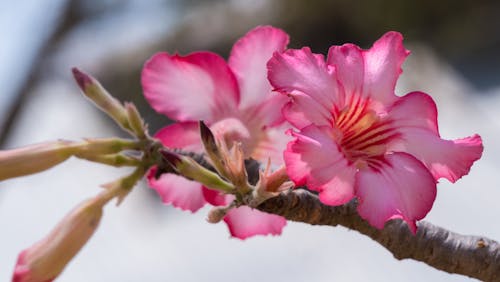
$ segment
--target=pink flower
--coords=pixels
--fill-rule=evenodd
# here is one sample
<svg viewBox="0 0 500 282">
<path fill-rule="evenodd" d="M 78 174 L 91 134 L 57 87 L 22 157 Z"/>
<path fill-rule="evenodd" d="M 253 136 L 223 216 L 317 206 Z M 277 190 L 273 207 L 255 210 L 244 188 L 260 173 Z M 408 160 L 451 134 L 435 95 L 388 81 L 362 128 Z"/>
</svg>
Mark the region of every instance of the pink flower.
<svg viewBox="0 0 500 282">
<path fill-rule="evenodd" d="M 283 164 L 282 152 L 290 138 L 283 133 L 288 126 L 278 109 L 288 101 L 287 97 L 273 93 L 266 76 L 266 64 L 274 52 L 284 50 L 288 42 L 288 36 L 282 30 L 266 26 L 256 28 L 237 41 L 233 48 L 227 64 L 219 55 L 209 52 L 198 52 L 183 56 L 160 53 L 155 55 L 146 63 L 142 73 L 142 83 L 145 97 L 154 109 L 177 122 L 162 129 L 154 135 L 168 148 L 179 148 L 189 151 L 202 152 L 202 145 L 197 122 L 202 119 L 218 137 L 226 140 L 229 146 L 234 141 L 242 142 L 245 157 L 250 157 L 265 162 L 270 157 L 275 166 Z M 213 202 L 213 195 L 207 196 L 207 190 L 197 183 L 172 174 L 164 174 L 155 180 L 153 170 L 148 177 L 150 186 L 157 191 L 164 203 L 171 204 L 184 210 L 196 211 L 208 202 L 215 205 L 227 204 L 230 199 L 222 195 L 217 196 L 224 201 Z M 228 223 L 231 235 L 242 239 L 257 234 L 279 234 L 286 223 L 284 218 L 264 213 L 244 207 L 230 210 L 224 220 Z"/>
<path fill-rule="evenodd" d="M 322 55 L 313 54 L 309 48 L 276 53 L 268 63 L 269 79 L 275 89 L 291 97 L 291 101 L 283 108 L 284 117 L 300 131 L 289 131 L 295 139 L 288 144 L 284 156 L 289 176 L 298 185 L 306 185 L 309 189 L 318 191 L 320 200 L 327 205 L 342 205 L 355 197 L 359 200 L 358 213 L 374 227 L 383 228 L 386 221 L 395 218 L 400 218 L 406 221 L 412 231 L 416 232 L 416 220 L 422 219 L 430 210 L 436 195 L 436 181 L 443 177 L 453 182 L 468 173 L 473 162 L 479 159 L 483 150 L 481 138 L 477 135 L 457 140 L 441 140 L 438 130 L 436 105 L 430 96 L 421 92 L 413 92 L 401 97 L 395 96 L 394 89 L 404 60 L 409 53 L 402 45 L 402 35 L 396 32 L 388 32 L 368 50 L 363 50 L 352 44 L 330 47 L 326 63 Z"/>
</svg>

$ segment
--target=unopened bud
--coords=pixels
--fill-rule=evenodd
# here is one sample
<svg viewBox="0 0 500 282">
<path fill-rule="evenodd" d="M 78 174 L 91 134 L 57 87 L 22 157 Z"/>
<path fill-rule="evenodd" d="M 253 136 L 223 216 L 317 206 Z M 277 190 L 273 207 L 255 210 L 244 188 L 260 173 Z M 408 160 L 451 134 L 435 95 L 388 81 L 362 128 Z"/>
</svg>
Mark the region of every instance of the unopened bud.
<svg viewBox="0 0 500 282">
<path fill-rule="evenodd" d="M 88 98 L 104 112 L 106 113 L 112 118 L 123 128 L 127 130 L 131 130 L 129 123 L 128 124 L 127 112 L 123 105 L 116 99 L 108 93 L 96 79 L 89 75 L 83 72 L 76 68 L 73 68 L 72 71 L 75 79 L 86 97 Z"/>
<path fill-rule="evenodd" d="M 240 128 L 241 123 L 234 119 L 227 119 L 216 124 L 215 126 L 220 131 L 217 137 L 213 133 L 203 121 L 199 122 L 201 138 L 206 152 L 212 164 L 218 173 L 227 179 L 243 194 L 249 192 L 251 189 L 248 183 L 248 178 L 244 161 L 245 155 L 242 143 L 233 141 L 232 135 L 237 135 L 245 130 Z M 229 144 L 226 142 L 232 142 Z M 228 129 L 229 127 L 232 131 Z"/>
<path fill-rule="evenodd" d="M 217 174 L 205 168 L 189 157 L 185 156 L 166 150 L 161 150 L 160 152 L 162 155 L 164 160 L 169 163 L 172 167 L 178 174 L 187 178 L 198 182 L 209 188 L 217 190 L 224 192 L 231 192 L 235 189 L 233 185 L 225 181 Z"/>
<path fill-rule="evenodd" d="M 130 126 L 132 130 L 135 134 L 137 138 L 142 139 L 146 138 L 146 133 L 147 129 L 144 121 L 141 117 L 135 105 L 131 103 L 125 103 L 125 107 L 127 112 L 128 121 Z"/>
<path fill-rule="evenodd" d="M 217 144 L 215 137 L 213 133 L 210 129 L 203 121 L 199 121 L 199 126 L 201 139 L 205 150 L 205 152 L 210 160 L 216 171 L 223 175 L 224 175 L 224 165 L 220 150 L 219 149 L 219 144 Z"/>
<path fill-rule="evenodd" d="M 42 143 L 11 150 L 0 151 L 0 181 L 11 178 L 32 174 L 46 170 L 68 159 L 77 149 L 77 143 L 63 140 L 58 141 Z"/>
<path fill-rule="evenodd" d="M 248 177 L 247 174 L 244 159 L 244 155 L 242 147 L 242 144 L 238 142 L 234 144 L 232 148 L 228 151 L 223 151 L 223 157 L 226 159 L 225 162 L 226 167 L 225 168 L 227 176 L 236 187 L 240 189 L 244 192 L 249 189 Z"/>
<path fill-rule="evenodd" d="M 207 216 L 207 222 L 214 224 L 219 223 L 226 215 L 228 211 L 228 208 L 226 207 L 213 207 L 209 212 Z"/>
<path fill-rule="evenodd" d="M 109 138 L 97 139 L 87 138 L 84 142 L 80 143 L 79 142 L 78 151 L 74 153 L 77 157 L 81 157 L 103 155 L 115 154 L 125 150 L 134 150 L 141 149 L 141 143 L 132 140 L 116 138 Z"/>
<path fill-rule="evenodd" d="M 280 193 L 293 187 L 293 182 L 290 181 L 284 166 L 281 167 L 277 170 L 269 174 L 270 166 L 270 160 L 264 172 L 259 172 L 259 180 L 254 189 L 252 195 L 252 200 L 247 204 L 252 207 L 256 207 L 268 199 L 275 197 Z"/>
<path fill-rule="evenodd" d="M 97 228 L 101 219 L 104 205 L 107 202 L 98 196 L 97 197 L 84 201 L 72 211 L 50 232 L 48 236 L 20 253 L 14 272 L 12 280 L 14 282 L 52 281 L 62 272 L 70 260 L 74 257 L 90 238 Z"/>
<path fill-rule="evenodd" d="M 141 163 L 141 161 L 133 157 L 125 155 L 126 154 L 118 154 L 96 155 L 87 155 L 89 154 L 81 155 L 76 155 L 76 157 L 90 161 L 116 167 L 131 166 L 139 166 Z"/>
<path fill-rule="evenodd" d="M 265 184 L 261 188 L 268 192 L 281 192 L 289 188 L 290 188 L 289 181 L 290 180 L 285 167 L 283 166 L 271 173 L 266 172 L 261 175 L 259 183 Z"/>
</svg>

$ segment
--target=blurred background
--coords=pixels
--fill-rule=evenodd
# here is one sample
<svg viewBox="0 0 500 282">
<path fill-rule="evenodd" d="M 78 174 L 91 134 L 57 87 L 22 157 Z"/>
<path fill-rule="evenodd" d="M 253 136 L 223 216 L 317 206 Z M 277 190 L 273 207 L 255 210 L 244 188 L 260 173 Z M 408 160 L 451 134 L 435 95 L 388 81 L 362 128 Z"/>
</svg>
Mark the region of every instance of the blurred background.
<svg viewBox="0 0 500 282">
<path fill-rule="evenodd" d="M 167 124 L 168 120 L 152 111 L 143 98 L 140 83 L 140 73 L 143 63 L 157 51 L 166 51 L 184 54 L 198 50 L 211 50 L 226 57 L 236 39 L 257 25 L 271 24 L 284 29 L 291 35 L 291 49 L 309 45 L 314 52 L 326 54 L 329 46 L 351 42 L 367 48 L 386 31 L 397 30 L 405 35 L 405 47 L 413 51 L 403 67 L 404 72 L 395 90 L 399 96 L 414 90 L 425 91 L 434 97 L 438 106 L 441 135 L 451 140 L 478 133 L 483 137 L 485 148 L 483 158 L 475 164 L 469 175 L 452 185 L 445 180 L 438 185 L 438 198 L 426 220 L 460 233 L 482 235 L 499 240 L 500 188 L 496 177 L 500 168 L 500 64 L 500 1 L 405 1 L 377 0 L 373 1 L 227 0 L 30 0 L 12 1 L 0 0 L 0 149 L 6 149 L 48 140 L 123 135 L 108 118 L 90 105 L 80 93 L 70 74 L 70 68 L 76 66 L 94 75 L 113 95 L 136 104 L 149 123 L 152 132 Z M 57 281 L 376 281 L 474 281 L 466 277 L 444 273 L 419 262 L 395 260 L 390 253 L 368 238 L 343 228 L 316 227 L 290 222 L 280 237 L 259 237 L 243 241 L 231 239 L 224 224 L 210 225 L 204 219 L 208 209 L 203 209 L 194 215 L 164 206 L 154 192 L 141 183 L 119 208 L 108 206 L 98 232 L 71 263 Z M 18 253 L 43 237 L 76 204 L 100 191 L 99 185 L 113 180 L 127 173 L 129 169 L 116 169 L 72 159 L 44 173 L 0 182 L 0 281 L 9 281 Z"/>
</svg>

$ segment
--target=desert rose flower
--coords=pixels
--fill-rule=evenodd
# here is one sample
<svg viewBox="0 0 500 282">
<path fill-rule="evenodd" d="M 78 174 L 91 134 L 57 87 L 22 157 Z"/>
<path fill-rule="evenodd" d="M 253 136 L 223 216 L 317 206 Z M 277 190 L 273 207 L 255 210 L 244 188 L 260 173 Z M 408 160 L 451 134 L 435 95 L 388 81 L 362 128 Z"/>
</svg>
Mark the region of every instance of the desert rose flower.
<svg viewBox="0 0 500 282">
<path fill-rule="evenodd" d="M 291 101 L 283 108 L 284 117 L 299 130 L 289 132 L 295 138 L 288 145 L 284 155 L 289 177 L 298 185 L 306 185 L 309 189 L 318 191 L 320 200 L 327 205 L 342 205 L 357 197 L 359 214 L 375 227 L 382 228 L 387 220 L 398 218 L 405 220 L 412 231 L 416 233 L 416 221 L 421 219 L 430 211 L 436 195 L 436 184 L 438 179 L 445 178 L 453 182 L 468 173 L 473 162 L 479 159 L 483 150 L 481 138 L 477 135 L 456 140 L 445 140 L 440 137 L 437 124 L 437 110 L 433 99 L 425 93 L 413 92 L 401 97 L 395 95 L 394 88 L 401 71 L 401 66 L 409 52 L 403 47 L 401 33 L 389 32 L 384 35 L 368 50 L 363 50 L 352 44 L 330 47 L 326 63 L 322 55 L 313 54 L 309 48 L 276 53 L 268 64 L 270 82 L 276 90 L 291 97 Z"/>
<path fill-rule="evenodd" d="M 233 142 L 240 142 L 245 158 L 251 157 L 265 163 L 269 157 L 276 167 L 283 164 L 282 153 L 290 137 L 282 133 L 289 126 L 284 120 L 279 110 L 287 101 L 288 97 L 273 93 L 267 78 L 266 64 L 274 52 L 284 50 L 288 42 L 288 36 L 282 30 L 267 26 L 256 28 L 237 41 L 233 48 L 227 64 L 219 55 L 209 52 L 197 52 L 184 56 L 161 53 L 156 54 L 145 64 L 142 74 L 142 83 L 145 97 L 153 108 L 158 112 L 177 122 L 158 131 L 155 136 L 167 147 L 183 149 L 187 151 L 202 152 L 203 148 L 199 133 L 198 121 L 203 120 L 217 137 L 223 139 L 228 146 L 232 146 Z M 185 210 L 196 211 L 208 202 L 215 205 L 227 205 L 231 197 L 215 193 L 205 188 L 200 184 L 173 174 L 163 174 L 156 180 L 153 168 L 148 178 L 150 186 L 158 192 L 163 202 Z M 229 210 L 224 220 L 229 226 L 231 235 L 242 239 L 257 234 L 279 234 L 286 223 L 284 218 L 243 207 Z"/>
</svg>

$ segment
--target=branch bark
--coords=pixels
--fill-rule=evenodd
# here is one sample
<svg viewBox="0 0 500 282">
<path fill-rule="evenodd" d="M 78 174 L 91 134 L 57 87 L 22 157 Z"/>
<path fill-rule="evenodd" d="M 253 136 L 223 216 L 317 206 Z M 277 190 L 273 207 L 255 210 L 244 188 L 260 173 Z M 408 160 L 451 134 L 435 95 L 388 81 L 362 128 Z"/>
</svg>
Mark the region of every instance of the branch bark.
<svg viewBox="0 0 500 282">
<path fill-rule="evenodd" d="M 458 234 L 427 222 L 419 222 L 417 234 L 413 235 L 405 223 L 400 220 L 393 220 L 387 223 L 384 229 L 380 230 L 373 227 L 360 217 L 356 210 L 356 200 L 345 205 L 335 207 L 323 205 L 315 194 L 302 189 L 285 192 L 274 198 L 268 200 L 256 208 L 262 211 L 279 215 L 284 217 L 288 220 L 314 225 L 343 226 L 361 233 L 376 241 L 392 253 L 397 260 L 414 259 L 425 263 L 432 267 L 451 273 L 456 273 L 487 281 L 500 281 L 500 244 L 493 240 L 479 236 L 470 236 Z"/>
<path fill-rule="evenodd" d="M 277 197 L 271 198 L 259 205 L 257 209 L 265 212 L 282 216 L 288 220 L 305 223 L 313 225 L 336 226 L 340 225 L 365 235 L 377 242 L 391 252 L 396 259 L 414 259 L 425 263 L 434 268 L 448 272 L 464 275 L 485 281 L 500 282 L 500 245 L 497 241 L 481 236 L 462 235 L 424 221 L 417 222 L 417 234 L 412 234 L 406 223 L 401 220 L 392 220 L 386 223 L 384 229 L 380 230 L 372 226 L 357 213 L 357 201 L 355 200 L 341 206 L 329 206 L 321 203 L 316 194 L 302 188 L 282 192 Z M 250 184 L 255 184 L 258 179 L 259 162 L 247 159 L 246 164 Z M 202 154 L 191 153 L 180 151 L 175 152 L 190 156 L 203 166 L 213 170 Z M 169 172 L 165 164 L 160 164 L 158 169 L 164 172 Z"/>
</svg>

